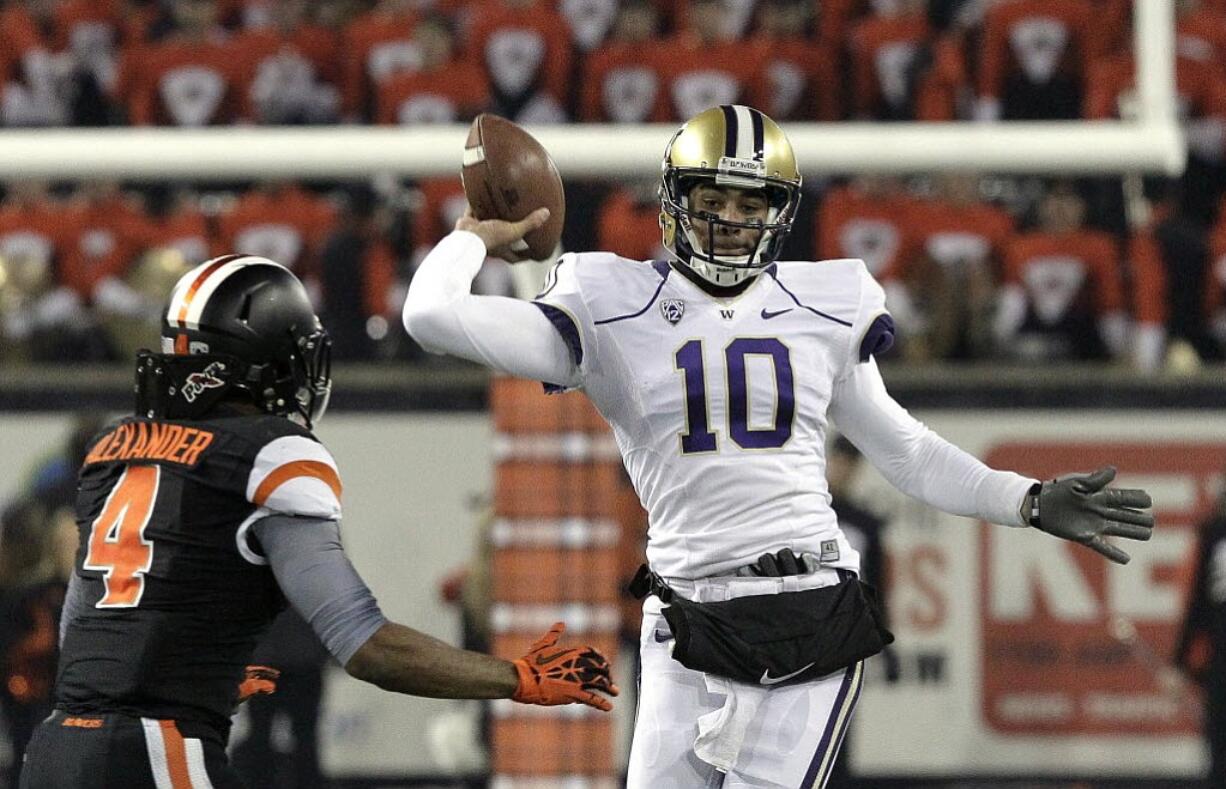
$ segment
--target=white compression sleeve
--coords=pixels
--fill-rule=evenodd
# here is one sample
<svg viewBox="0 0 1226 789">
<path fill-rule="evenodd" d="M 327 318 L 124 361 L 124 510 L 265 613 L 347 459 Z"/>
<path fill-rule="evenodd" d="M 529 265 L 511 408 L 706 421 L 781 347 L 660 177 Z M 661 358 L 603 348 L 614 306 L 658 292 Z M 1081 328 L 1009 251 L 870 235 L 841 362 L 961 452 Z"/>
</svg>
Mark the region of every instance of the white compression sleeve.
<svg viewBox="0 0 1226 789">
<path fill-rule="evenodd" d="M 465 231 L 455 231 L 440 241 L 423 260 L 411 281 L 402 316 L 406 331 L 427 351 L 454 355 L 515 376 L 566 386 L 578 385 L 578 369 L 564 340 L 542 311 L 530 302 L 504 297 L 474 295 L 470 291 L 472 282 L 485 259 L 486 250 L 479 236 Z"/>
<path fill-rule="evenodd" d="M 857 364 L 847 376 L 837 381 L 829 412 L 841 432 L 859 448 L 886 480 L 903 492 L 947 513 L 980 518 L 993 523 L 1012 526 L 1025 526 L 1019 509 L 1024 496 L 1035 481 L 1012 472 L 995 470 L 942 438 L 913 417 L 888 394 L 875 361 L 871 359 L 868 363 Z"/>
</svg>

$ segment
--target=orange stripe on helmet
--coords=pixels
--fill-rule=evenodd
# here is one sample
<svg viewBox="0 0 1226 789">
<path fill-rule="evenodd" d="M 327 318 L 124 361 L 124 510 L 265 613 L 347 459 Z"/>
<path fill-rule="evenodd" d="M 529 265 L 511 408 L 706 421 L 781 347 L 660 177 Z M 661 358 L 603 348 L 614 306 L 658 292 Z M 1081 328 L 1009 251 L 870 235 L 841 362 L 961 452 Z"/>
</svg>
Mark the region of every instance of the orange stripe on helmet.
<svg viewBox="0 0 1226 789">
<path fill-rule="evenodd" d="M 240 255 L 228 255 L 218 258 L 197 277 L 188 288 L 183 297 L 183 301 L 176 319 L 181 327 L 186 327 L 186 318 L 192 299 L 207 279 L 221 267 L 230 262 L 244 256 Z"/>
<path fill-rule="evenodd" d="M 168 772 L 173 789 L 193 789 L 187 762 L 186 746 L 174 720 L 158 720 L 162 732 Z"/>
<path fill-rule="evenodd" d="M 261 507 L 277 488 L 289 480 L 300 477 L 312 477 L 320 480 L 329 486 L 338 500 L 341 498 L 342 486 L 336 471 L 329 465 L 318 461 L 300 460 L 283 464 L 268 474 L 258 487 L 253 498 L 253 503 Z"/>
</svg>

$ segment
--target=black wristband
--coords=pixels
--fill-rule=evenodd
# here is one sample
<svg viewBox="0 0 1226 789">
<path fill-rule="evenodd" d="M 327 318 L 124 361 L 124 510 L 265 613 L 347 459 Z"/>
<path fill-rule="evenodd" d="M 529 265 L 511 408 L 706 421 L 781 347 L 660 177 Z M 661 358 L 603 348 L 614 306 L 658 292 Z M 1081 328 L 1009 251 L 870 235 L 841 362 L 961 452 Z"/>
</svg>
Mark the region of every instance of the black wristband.
<svg viewBox="0 0 1226 789">
<path fill-rule="evenodd" d="M 1023 501 L 1022 514 L 1025 521 L 1029 526 L 1038 527 L 1040 522 L 1039 498 L 1042 488 L 1042 482 L 1036 482 L 1029 489 Z"/>
</svg>

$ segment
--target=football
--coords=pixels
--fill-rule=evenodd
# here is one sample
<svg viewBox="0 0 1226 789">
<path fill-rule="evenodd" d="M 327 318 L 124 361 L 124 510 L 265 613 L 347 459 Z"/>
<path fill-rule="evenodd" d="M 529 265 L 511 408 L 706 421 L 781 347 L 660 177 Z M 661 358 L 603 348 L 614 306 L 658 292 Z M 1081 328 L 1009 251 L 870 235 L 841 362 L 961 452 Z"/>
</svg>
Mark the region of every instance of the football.
<svg viewBox="0 0 1226 789">
<path fill-rule="evenodd" d="M 526 248 L 513 250 L 536 260 L 548 259 L 552 256 L 561 236 L 565 214 L 565 200 L 561 178 L 553 161 L 542 145 L 523 128 L 500 116 L 484 113 L 473 120 L 463 153 L 462 182 L 466 197 L 478 219 L 520 220 L 536 209 L 543 207 L 550 209 L 550 217 L 543 226 L 525 235 Z"/>
</svg>

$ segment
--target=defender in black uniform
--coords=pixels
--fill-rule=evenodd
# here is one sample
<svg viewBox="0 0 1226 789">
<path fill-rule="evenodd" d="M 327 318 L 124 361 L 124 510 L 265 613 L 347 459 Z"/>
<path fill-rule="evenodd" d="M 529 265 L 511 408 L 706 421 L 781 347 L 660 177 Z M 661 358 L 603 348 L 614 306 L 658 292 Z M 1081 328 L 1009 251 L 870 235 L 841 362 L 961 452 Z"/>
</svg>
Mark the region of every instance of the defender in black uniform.
<svg viewBox="0 0 1226 789">
<path fill-rule="evenodd" d="M 1199 524 L 1195 574 L 1175 655 L 1175 665 L 1204 688 L 1205 695 L 1204 736 L 1210 758 L 1210 770 L 1206 787 L 1226 787 L 1226 495 L 1218 501 L 1212 514 Z"/>
<path fill-rule="evenodd" d="M 330 390 L 329 340 L 297 279 L 286 269 L 264 258 L 232 255 L 206 262 L 183 277 L 170 296 L 160 353 L 141 352 L 137 360 L 137 413 L 111 426 L 93 443 L 79 477 L 77 513 L 81 544 L 63 615 L 55 713 L 40 726 L 29 746 L 22 784 L 25 789 L 173 789 L 241 786 L 224 756 L 230 723 L 251 651 L 288 598 L 348 673 L 389 690 L 435 697 L 512 699 L 537 704 L 585 703 L 607 711 L 612 705 L 600 692 L 616 696 L 606 659 L 592 648 L 555 649 L 560 623 L 535 644 L 526 657 L 510 662 L 458 649 L 385 619 L 369 591 L 348 562 L 339 542 L 342 485 L 333 458 L 309 431 L 325 410 Z"/>
</svg>

